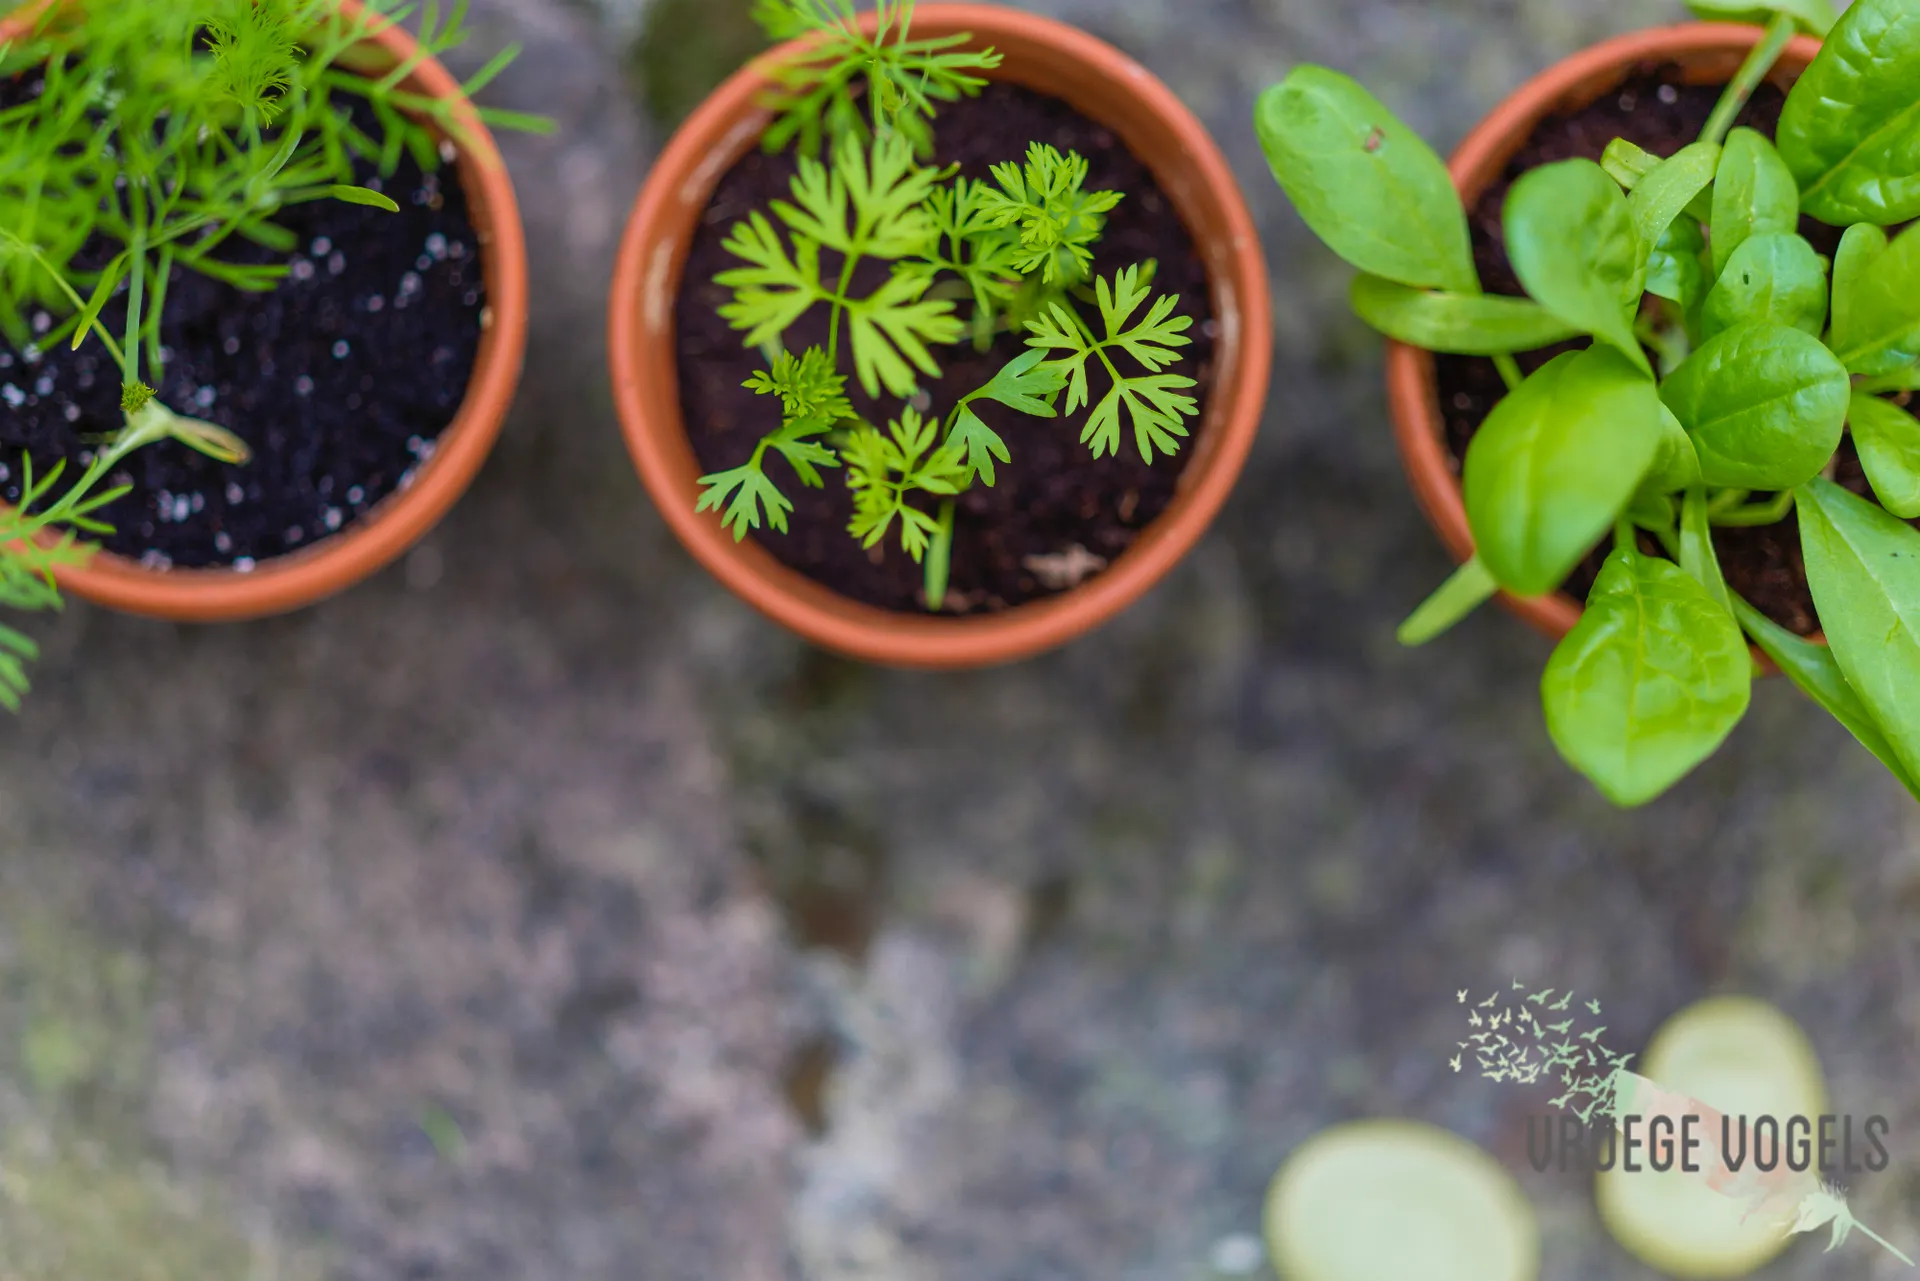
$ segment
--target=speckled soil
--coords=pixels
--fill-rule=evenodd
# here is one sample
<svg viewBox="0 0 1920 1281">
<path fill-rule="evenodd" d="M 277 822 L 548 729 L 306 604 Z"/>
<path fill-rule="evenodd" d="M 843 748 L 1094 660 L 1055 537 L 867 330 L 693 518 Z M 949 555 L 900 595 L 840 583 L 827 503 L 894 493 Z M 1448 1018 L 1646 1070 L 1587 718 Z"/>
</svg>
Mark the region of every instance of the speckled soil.
<svg viewBox="0 0 1920 1281">
<path fill-rule="evenodd" d="M 176 265 L 169 275 L 161 337 L 162 373 L 141 367 L 164 405 L 235 432 L 252 452 L 243 464 L 224 463 L 169 440 L 134 454 L 107 483 L 130 492 L 98 513 L 114 529 L 100 543 L 115 553 L 156 566 L 252 568 L 257 562 L 307 547 L 345 529 L 410 480 L 464 400 L 479 345 L 486 299 L 474 232 L 454 166 L 426 172 L 405 152 L 393 173 L 383 176 L 372 161 L 356 161 L 356 182 L 391 194 L 399 212 L 328 200 L 290 206 L 275 219 L 298 243 L 287 258 L 243 239 L 220 248 L 218 260 L 235 265 L 286 264 L 289 273 L 277 288 L 253 294 Z M 103 344 L 94 338 L 74 349 L 69 341 L 14 350 L 0 339 L 0 500 L 20 498 L 20 450 L 29 451 L 39 476 L 64 459 L 75 473 L 89 461 L 95 441 L 121 427 L 121 372 Z M 118 250 L 98 236 L 78 254 L 75 266 L 96 271 Z M 0 87 L 0 106 L 37 95 L 38 79 L 24 76 Z M 378 120 L 364 101 L 342 95 L 358 128 L 379 137 Z M 110 333 L 125 333 L 125 293 L 105 305 L 100 320 Z M 38 310 L 28 320 L 34 333 L 47 333 L 49 314 Z"/>
</svg>

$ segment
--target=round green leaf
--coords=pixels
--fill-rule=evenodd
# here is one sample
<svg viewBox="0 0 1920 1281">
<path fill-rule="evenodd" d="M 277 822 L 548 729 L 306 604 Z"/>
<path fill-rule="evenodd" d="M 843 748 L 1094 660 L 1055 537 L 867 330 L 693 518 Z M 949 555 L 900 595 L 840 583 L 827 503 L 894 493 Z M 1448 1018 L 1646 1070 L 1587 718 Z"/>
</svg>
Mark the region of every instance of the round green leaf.
<svg viewBox="0 0 1920 1281">
<path fill-rule="evenodd" d="M 1754 235 L 1770 233 L 1789 234 L 1797 229 L 1800 212 L 1800 195 L 1794 176 L 1768 137 L 1750 128 L 1742 127 L 1731 130 L 1723 150 L 1713 189 L 1710 229 L 1712 267 L 1717 278 L 1740 245 Z"/>
<path fill-rule="evenodd" d="M 1355 278 L 1351 292 L 1352 306 L 1361 319 L 1386 336 L 1434 352 L 1465 355 L 1491 355 L 1536 350 L 1573 338 L 1580 332 L 1530 300 L 1475 294 L 1444 293 L 1411 288 L 1364 272 Z"/>
<path fill-rule="evenodd" d="M 1699 224 L 1689 217 L 1675 220 L 1657 243 L 1650 257 L 1645 285 L 1646 291 L 1679 304 L 1684 312 L 1690 313 L 1706 294 L 1708 284 L 1704 261 L 1706 242 Z"/>
<path fill-rule="evenodd" d="M 1798 329 L 1818 338 L 1825 330 L 1829 299 L 1826 269 L 1812 245 L 1799 235 L 1768 232 L 1750 237 L 1735 251 L 1707 297 L 1701 314 L 1702 336 L 1709 339 L 1746 321 L 1764 320 Z"/>
<path fill-rule="evenodd" d="M 1753 321 L 1723 332 L 1695 351 L 1661 387 L 1661 397 L 1693 438 L 1706 485 L 1776 492 L 1792 488 L 1819 473 L 1839 445 L 1852 389 L 1847 371 L 1819 340 L 1800 330 L 1767 321 Z"/>
<path fill-rule="evenodd" d="M 1847 681 L 1828 645 L 1814 643 L 1778 625 L 1736 595 L 1731 604 L 1746 633 L 1795 685 L 1836 718 L 1865 747 L 1919 800 L 1920 790 L 1888 742 L 1881 726 Z"/>
<path fill-rule="evenodd" d="M 1701 476 L 1697 452 L 1684 427 L 1666 406 L 1660 403 L 1662 434 L 1655 461 L 1642 483 L 1641 491 L 1660 495 L 1673 494 L 1700 484 Z"/>
<path fill-rule="evenodd" d="M 1657 246 L 1677 219 L 1715 180 L 1722 148 L 1718 143 L 1700 141 L 1689 145 L 1656 166 L 1636 183 L 1629 198 L 1629 205 L 1643 248 Z"/>
<path fill-rule="evenodd" d="M 1808 581 L 1825 637 L 1847 681 L 1880 725 L 1910 777 L 1920 778 L 1920 613 L 1920 530 L 1827 480 L 1818 477 L 1796 490 L 1796 507 Z"/>
<path fill-rule="evenodd" d="M 1513 185 L 1504 210 L 1506 245 L 1514 270 L 1528 294 L 1556 316 L 1605 341 L 1651 372 L 1634 332 L 1633 315 L 1644 291 L 1647 259 L 1628 201 L 1616 181 L 1592 160 L 1572 160 L 1543 166 L 1528 172 Z"/>
<path fill-rule="evenodd" d="M 1851 403 L 1850 428 L 1866 475 L 1879 502 L 1897 517 L 1909 520 L 1920 518 L 1920 421 L 1907 411 L 1875 395 L 1856 391 Z"/>
<path fill-rule="evenodd" d="M 1608 347 L 1597 346 L 1554 358 L 1496 406 L 1470 443 L 1463 468 L 1463 492 L 1468 520 L 1479 557 L 1496 581 L 1516 595 L 1535 596 L 1555 589 L 1612 524 L 1654 464 L 1663 436 L 1662 409 L 1653 381 Z"/>
<path fill-rule="evenodd" d="M 1851 372 L 1872 376 L 1894 373 L 1920 360 L 1920 225 L 1905 231 L 1890 243 L 1885 231 L 1862 223 L 1848 229 L 1835 256 L 1833 283 L 1833 320 L 1829 343 Z"/>
<path fill-rule="evenodd" d="M 1260 95 L 1255 108 L 1256 132 L 1275 178 L 1310 228 L 1339 256 L 1361 270 L 1411 287 L 1480 293 L 1463 206 L 1444 163 L 1428 145 L 1351 78 L 1322 66 L 1302 65 Z"/>
<path fill-rule="evenodd" d="M 1451 1132 L 1424 1122 L 1382 1118 L 1344 1123 L 1318 1133 L 1290 1154 L 1270 1185 L 1263 1219 L 1270 1256 L 1280 1281 L 1497 1281 L 1535 1281 L 1539 1264 L 1538 1226 L 1531 1206 L 1512 1176 L 1486 1152 Z"/>
<path fill-rule="evenodd" d="M 1835 24 L 1837 16 L 1831 0 L 1688 0 L 1689 8 L 1703 20 L 1767 26 L 1776 13 L 1785 13 L 1793 17 L 1804 30 L 1813 35 L 1825 35 Z"/>
<path fill-rule="evenodd" d="M 1798 182 L 1804 211 L 1829 225 L 1846 226 L 1862 222 L 1886 227 L 1920 217 L 1920 104 L 1913 87 L 1920 82 L 1920 10 L 1909 0 L 1855 0 L 1824 41 L 1821 51 L 1790 92 L 1776 134 L 1782 156 Z"/>
<path fill-rule="evenodd" d="M 1828 1110 L 1828 1094 L 1821 1066 L 1804 1032 L 1780 1010 L 1747 996 L 1708 997 L 1674 1014 L 1653 1034 L 1639 1066 L 1638 1075 L 1732 1117 L 1816 1117 Z M 1595 1176 L 1596 1207 L 1604 1224 L 1623 1247 L 1661 1275 L 1691 1281 L 1726 1281 L 1749 1276 L 1790 1246 L 1793 1239 L 1770 1214 L 1750 1214 L 1748 1202 L 1712 1187 L 1706 1180 L 1675 1165 L 1656 1171 L 1643 1158 L 1631 1172 L 1619 1161 Z"/>
<path fill-rule="evenodd" d="M 1548 731 L 1559 753 L 1617 805 L 1635 807 L 1656 798 L 1715 751 L 1748 709 L 1752 661 L 1735 618 L 1696 580 L 1675 564 L 1622 547 L 1611 553 L 1588 597 L 1582 617 L 1550 658 L 1541 687 Z"/>
</svg>

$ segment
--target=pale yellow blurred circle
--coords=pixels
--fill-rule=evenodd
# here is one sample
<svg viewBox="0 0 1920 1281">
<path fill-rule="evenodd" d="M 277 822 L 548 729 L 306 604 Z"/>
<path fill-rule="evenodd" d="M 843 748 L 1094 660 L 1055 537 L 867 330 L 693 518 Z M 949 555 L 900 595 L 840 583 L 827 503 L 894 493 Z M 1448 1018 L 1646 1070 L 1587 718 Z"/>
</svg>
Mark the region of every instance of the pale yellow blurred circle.
<svg viewBox="0 0 1920 1281">
<path fill-rule="evenodd" d="M 1482 1149 L 1447 1130 L 1420 1121 L 1377 1119 L 1340 1124 L 1316 1135 L 1291 1153 L 1270 1185 L 1264 1218 L 1269 1254 L 1281 1281 L 1535 1281 L 1540 1260 L 1535 1212 L 1510 1174 Z"/>
<path fill-rule="evenodd" d="M 1770 1114 L 1783 1123 L 1793 1114 L 1816 1119 L 1827 1109 L 1824 1079 L 1817 1056 L 1800 1028 L 1775 1007 L 1751 998 L 1732 996 L 1703 1000 L 1674 1014 L 1652 1037 L 1644 1059 L 1627 1066 L 1665 1089 L 1694 1098 L 1735 1119 Z M 1674 1167 L 1664 1172 L 1647 1168 L 1644 1145 L 1635 1158 L 1644 1168 L 1632 1174 L 1616 1168 L 1596 1173 L 1595 1196 L 1600 1217 L 1622 1246 L 1653 1268 L 1686 1281 L 1715 1281 L 1748 1275 L 1778 1255 L 1790 1241 L 1778 1214 L 1741 1221 L 1746 1205 L 1707 1186 L 1703 1177 Z"/>
</svg>

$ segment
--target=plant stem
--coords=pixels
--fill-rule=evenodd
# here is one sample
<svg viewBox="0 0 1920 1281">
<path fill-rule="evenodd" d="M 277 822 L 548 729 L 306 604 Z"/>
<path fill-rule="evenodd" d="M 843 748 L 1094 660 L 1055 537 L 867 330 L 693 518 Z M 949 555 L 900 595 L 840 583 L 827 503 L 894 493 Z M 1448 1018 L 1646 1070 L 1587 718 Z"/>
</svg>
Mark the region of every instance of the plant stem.
<svg viewBox="0 0 1920 1281">
<path fill-rule="evenodd" d="M 130 247 L 130 282 L 126 334 L 123 346 L 123 383 L 130 387 L 139 382 L 140 338 L 144 277 L 144 225 L 136 227 Z"/>
<path fill-rule="evenodd" d="M 1525 379 L 1513 355 L 1506 352 L 1494 355 L 1493 360 L 1509 392 L 1517 390 Z"/>
<path fill-rule="evenodd" d="M 844 262 L 840 279 L 831 305 L 828 356 L 829 363 L 837 358 L 837 340 L 841 316 L 847 305 L 846 295 L 851 283 L 854 268 L 858 260 L 858 253 L 849 253 Z"/>
<path fill-rule="evenodd" d="M 1774 524 L 1784 519 L 1793 508 L 1794 500 L 1793 490 L 1780 492 L 1774 499 L 1762 504 L 1739 506 L 1709 515 L 1710 524 L 1720 527 L 1750 527 Z"/>
<path fill-rule="evenodd" d="M 1735 509 L 1745 502 L 1751 491 L 1742 489 L 1725 489 L 1716 493 L 1709 499 L 1708 510 L 1710 515 Z"/>
<path fill-rule="evenodd" d="M 955 512 L 955 500 L 950 497 L 943 500 L 940 510 L 939 527 L 932 539 L 927 555 L 925 569 L 925 595 L 928 610 L 936 612 L 942 608 L 949 575 L 952 537 Z"/>
<path fill-rule="evenodd" d="M 1498 585 L 1476 554 L 1465 563 L 1402 623 L 1396 634 L 1399 643 L 1410 647 L 1424 644 L 1443 633 L 1497 593 Z"/>
<path fill-rule="evenodd" d="M 1795 18 L 1784 12 L 1777 15 L 1767 27 L 1765 37 L 1755 47 L 1726 89 L 1702 133 L 1701 140 L 1718 144 L 1723 143 L 1739 114 L 1760 84 L 1770 72 L 1796 31 Z"/>
<path fill-rule="evenodd" d="M 160 251 L 154 277 L 151 323 L 147 325 L 148 356 L 155 383 L 160 382 L 164 376 L 164 366 L 161 358 L 160 319 L 164 314 L 168 283 L 174 259 L 173 247 L 169 246 Z"/>
</svg>

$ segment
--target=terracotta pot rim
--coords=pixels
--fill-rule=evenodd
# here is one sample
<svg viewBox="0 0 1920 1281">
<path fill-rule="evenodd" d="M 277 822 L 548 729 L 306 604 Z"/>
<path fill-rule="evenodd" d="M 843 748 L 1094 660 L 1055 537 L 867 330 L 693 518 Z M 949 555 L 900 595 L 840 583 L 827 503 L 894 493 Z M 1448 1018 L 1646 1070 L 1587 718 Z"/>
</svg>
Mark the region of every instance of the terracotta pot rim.
<svg viewBox="0 0 1920 1281">
<path fill-rule="evenodd" d="M 56 571 L 61 587 L 78 597 L 121 612 L 186 622 L 237 621 L 293 611 L 349 588 L 399 558 L 440 521 L 468 487 L 490 453 L 520 380 L 527 329 L 528 279 L 523 229 L 512 183 L 493 138 L 471 104 L 462 101 L 455 111 L 474 148 L 458 142 L 457 168 L 479 245 L 489 318 L 461 406 L 438 437 L 432 457 L 415 467 L 413 480 L 341 530 L 298 551 L 259 562 L 251 572 L 228 568 L 158 569 L 101 549 L 85 565 Z M 460 99 L 459 82 L 434 58 L 425 58 L 408 78 L 407 88 L 439 99 Z M 418 44 L 404 28 L 388 22 L 368 40 L 401 61 L 414 56 Z M 43 7 L 37 4 L 0 20 L 2 37 Z M 360 0 L 339 0 L 341 15 L 354 18 L 362 11 Z"/>
<path fill-rule="evenodd" d="M 1136 61 L 1083 31 L 1050 19 L 990 5 L 923 3 L 915 10 L 914 31 L 931 35 L 965 31 L 994 48 L 1043 47 L 1066 68 L 1055 75 L 1002 76 L 1050 93 L 1070 75 L 1095 73 L 1151 113 L 1156 127 L 1178 138 L 1182 157 L 1149 156 L 1128 141 L 1193 229 L 1195 207 L 1226 228 L 1228 245 L 1211 255 L 1196 232 L 1196 247 L 1206 257 L 1219 336 L 1205 424 L 1187 444 L 1194 451 L 1172 506 L 1101 574 L 1068 593 L 983 616 L 950 618 L 891 611 L 853 601 L 782 564 L 752 540 L 736 543 L 714 513 L 695 513 L 697 495 L 684 463 L 691 453 L 675 387 L 670 415 L 647 404 L 646 386 L 661 383 L 661 372 L 642 370 L 649 343 L 672 341 L 671 312 L 693 223 L 727 166 L 762 133 L 769 117 L 755 103 L 768 84 L 759 71 L 766 59 L 796 52 L 805 42 L 785 44 L 737 70 L 682 124 L 656 161 L 631 214 L 620 250 L 609 305 L 609 352 L 615 399 L 630 453 L 653 502 L 680 541 L 712 576 L 763 614 L 816 644 L 853 658 L 902 668 L 949 669 L 1013 662 L 1061 645 L 1103 623 L 1145 593 L 1193 547 L 1231 491 L 1257 433 L 1267 393 L 1272 325 L 1266 268 L 1251 214 L 1230 168 L 1203 126 L 1170 90 Z M 1184 196 L 1168 186 L 1166 171 L 1178 166 L 1198 184 Z"/>
<path fill-rule="evenodd" d="M 1539 122 L 1581 95 L 1581 87 L 1617 73 L 1623 78 L 1640 65 L 1716 55 L 1744 56 L 1763 35 L 1761 27 L 1739 24 L 1696 22 L 1644 29 L 1598 43 L 1550 67 L 1509 96 L 1466 136 L 1449 160 L 1449 170 L 1469 209 Z M 1463 563 L 1474 554 L 1459 479 L 1452 471 L 1434 385 L 1436 356 L 1428 351 L 1387 339 L 1386 378 L 1396 438 L 1405 469 L 1423 511 L 1456 562 Z M 1553 640 L 1562 639 L 1581 617 L 1582 603 L 1561 590 L 1541 597 L 1521 598 L 1500 592 L 1500 603 Z M 1820 50 L 1819 39 L 1801 34 L 1790 43 L 1773 75 L 1799 74 Z M 1755 658 L 1770 675 L 1778 669 L 1755 647 Z"/>
</svg>

